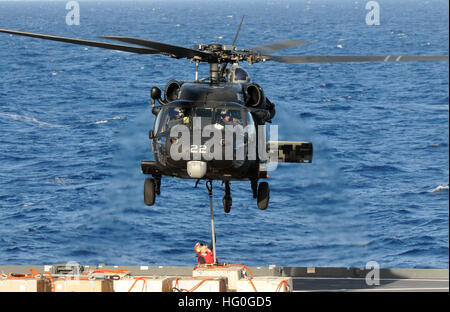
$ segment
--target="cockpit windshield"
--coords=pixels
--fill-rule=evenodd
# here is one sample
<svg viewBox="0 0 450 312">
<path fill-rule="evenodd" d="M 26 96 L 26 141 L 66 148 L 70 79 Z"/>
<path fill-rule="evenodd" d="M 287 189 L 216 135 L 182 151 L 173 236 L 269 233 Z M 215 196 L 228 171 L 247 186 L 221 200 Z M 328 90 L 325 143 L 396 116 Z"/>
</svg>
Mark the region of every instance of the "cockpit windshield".
<svg viewBox="0 0 450 312">
<path fill-rule="evenodd" d="M 240 125 L 244 126 L 244 122 L 241 110 L 235 109 L 218 108 L 217 110 L 216 108 L 214 119 L 214 123 L 218 124 L 227 125 Z"/>
<path fill-rule="evenodd" d="M 177 107 L 168 107 L 165 111 L 163 117 L 162 116 L 161 128 L 160 132 L 163 133 L 170 130 L 173 126 L 177 125 L 181 125 L 183 124 L 188 125 L 190 121 L 189 116 L 189 115 L 186 109 L 181 108 Z"/>
<path fill-rule="evenodd" d="M 212 117 L 212 109 L 210 108 L 197 108 L 195 112 L 195 117 L 210 118 Z"/>
<path fill-rule="evenodd" d="M 175 107 L 166 107 L 157 117 L 154 128 L 155 134 L 164 133 L 168 131 L 173 127 L 177 125 L 185 125 L 189 127 L 193 127 L 193 122 L 195 118 L 200 118 L 202 130 L 206 125 L 217 124 L 224 126 L 229 125 L 237 126 L 236 125 L 246 126 L 245 116 L 241 109 L 221 107 L 217 108 L 208 108 L 202 107 L 193 109 L 189 108 Z M 252 119 L 247 116 L 248 121 L 246 122 L 252 123 Z"/>
<path fill-rule="evenodd" d="M 200 118 L 200 125 L 201 129 L 211 124 L 212 115 L 212 111 L 214 111 L 210 108 L 197 108 L 195 111 L 194 118 Z"/>
</svg>

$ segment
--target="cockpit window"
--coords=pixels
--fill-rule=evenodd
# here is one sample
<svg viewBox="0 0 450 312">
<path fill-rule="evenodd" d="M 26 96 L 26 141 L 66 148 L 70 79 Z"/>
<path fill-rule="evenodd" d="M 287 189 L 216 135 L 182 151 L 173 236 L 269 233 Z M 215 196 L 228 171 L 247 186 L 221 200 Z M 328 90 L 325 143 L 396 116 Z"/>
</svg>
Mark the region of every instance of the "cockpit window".
<svg viewBox="0 0 450 312">
<path fill-rule="evenodd" d="M 214 122 L 219 124 L 226 125 L 244 125 L 244 123 L 241 111 L 236 109 L 230 109 L 218 108 L 220 109 L 216 109 L 215 113 Z"/>
<path fill-rule="evenodd" d="M 185 124 L 189 124 L 189 115 L 187 111 L 185 109 L 176 107 L 170 107 L 165 110 L 163 118 L 162 116 L 161 128 L 160 132 L 163 133 L 170 130 L 173 126 L 178 125 Z"/>
<path fill-rule="evenodd" d="M 194 118 L 200 118 L 200 125 L 201 129 L 211 124 L 212 116 L 212 109 L 210 108 L 198 108 L 195 110 L 195 114 Z"/>
<path fill-rule="evenodd" d="M 153 131 L 155 135 L 157 134 L 159 129 L 161 120 L 163 113 L 163 111 L 160 111 L 157 116 L 154 124 L 154 128 Z"/>
<path fill-rule="evenodd" d="M 248 82 L 248 75 L 245 70 L 244 70 L 240 68 L 236 68 L 234 74 L 234 80 L 237 81 L 241 81 Z"/>
<path fill-rule="evenodd" d="M 196 111 L 195 115 L 196 117 L 200 117 L 211 118 L 212 116 L 212 109 L 204 108 L 197 108 Z"/>
</svg>

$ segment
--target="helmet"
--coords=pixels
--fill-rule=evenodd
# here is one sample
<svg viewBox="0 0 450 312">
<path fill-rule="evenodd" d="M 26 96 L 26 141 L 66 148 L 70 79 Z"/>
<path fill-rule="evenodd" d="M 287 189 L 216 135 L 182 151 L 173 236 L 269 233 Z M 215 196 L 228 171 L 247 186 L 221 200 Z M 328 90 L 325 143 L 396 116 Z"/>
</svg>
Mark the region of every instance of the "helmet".
<svg viewBox="0 0 450 312">
<path fill-rule="evenodd" d="M 200 252 L 200 248 L 205 245 L 199 242 L 194 246 L 194 250 L 197 254 L 198 253 Z"/>
</svg>

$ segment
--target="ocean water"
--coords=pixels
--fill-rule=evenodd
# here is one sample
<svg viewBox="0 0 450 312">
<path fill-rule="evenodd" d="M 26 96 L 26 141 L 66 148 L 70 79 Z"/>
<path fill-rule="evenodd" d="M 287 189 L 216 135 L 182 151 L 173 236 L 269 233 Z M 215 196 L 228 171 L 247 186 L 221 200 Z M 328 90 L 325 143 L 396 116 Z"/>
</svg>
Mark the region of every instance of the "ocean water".
<svg viewBox="0 0 450 312">
<path fill-rule="evenodd" d="M 232 182 L 233 207 L 230 214 L 225 214 L 221 205 L 223 187 L 218 181 L 214 183 L 215 214 L 218 259 L 222 261 L 255 266 L 329 266 L 362 267 L 369 261 L 376 261 L 384 268 L 448 268 L 449 260 L 449 64 L 444 62 L 337 64 L 285 64 L 267 62 L 244 67 L 276 105 L 280 139 L 313 141 L 315 150 L 313 164 L 283 164 L 270 174 L 271 200 L 267 211 L 258 210 L 248 182 Z M 204 182 L 194 189 L 194 181 L 163 177 L 161 194 L 153 208 L 143 204 L 143 183 L 145 178 L 140 169 L 140 160 L 153 159 L 148 133 L 154 121 L 149 102 L 149 89 L 155 85 L 163 88 L 170 79 L 189 80 L 194 79 L 194 65 L 183 59 L 177 60 L 158 55 L 146 56 L 0 34 L 0 265 L 49 264 L 75 261 L 83 264 L 132 265 L 195 265 L 193 246 L 198 241 L 210 242 L 209 202 Z M 102 35 L 131 36 L 190 47 L 196 43 L 231 43 L 242 15 L 245 19 L 237 44 L 241 48 L 287 39 L 310 40 L 310 45 L 277 52 L 281 55 L 449 55 L 449 4 L 445 0 L 380 1 L 380 26 L 368 26 L 365 22 L 367 1 L 284 1 L 80 1 L 80 25 L 66 26 L 66 1 L 38 2 L 0 1 L 0 28 L 95 40 Z M 202 65 L 201 76 L 207 75 L 207 65 Z"/>
</svg>

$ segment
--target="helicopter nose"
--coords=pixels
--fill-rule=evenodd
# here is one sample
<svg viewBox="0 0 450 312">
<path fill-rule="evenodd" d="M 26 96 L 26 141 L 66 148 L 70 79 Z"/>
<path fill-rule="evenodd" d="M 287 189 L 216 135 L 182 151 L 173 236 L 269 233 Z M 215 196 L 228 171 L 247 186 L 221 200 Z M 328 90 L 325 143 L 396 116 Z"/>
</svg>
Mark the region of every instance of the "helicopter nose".
<svg viewBox="0 0 450 312">
<path fill-rule="evenodd" d="M 202 161 L 188 161 L 187 164 L 187 171 L 190 177 L 194 178 L 199 179 L 203 178 L 206 173 L 207 169 L 207 165 L 206 162 Z"/>
</svg>

